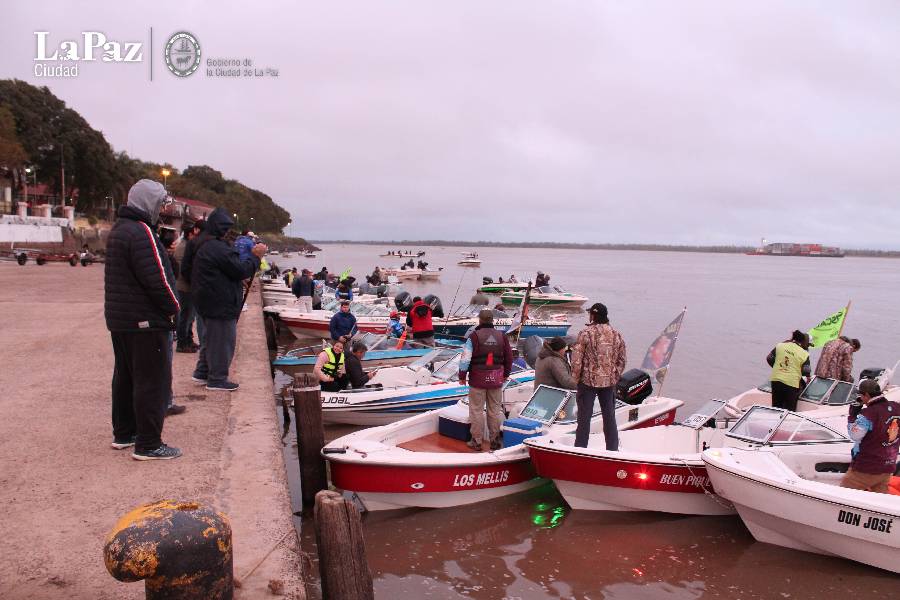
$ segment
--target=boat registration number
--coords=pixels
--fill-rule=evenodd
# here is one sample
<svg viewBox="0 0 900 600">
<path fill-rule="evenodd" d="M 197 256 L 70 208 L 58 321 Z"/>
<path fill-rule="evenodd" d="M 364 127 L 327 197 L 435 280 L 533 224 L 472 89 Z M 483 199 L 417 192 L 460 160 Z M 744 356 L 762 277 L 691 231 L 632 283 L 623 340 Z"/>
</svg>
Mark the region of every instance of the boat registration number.
<svg viewBox="0 0 900 600">
<path fill-rule="evenodd" d="M 876 517 L 869 517 L 865 523 L 862 523 L 862 515 L 851 511 L 839 510 L 837 522 L 853 526 L 861 527 L 874 531 L 886 533 L 890 533 L 892 525 L 893 519 L 887 519 Z"/>
</svg>

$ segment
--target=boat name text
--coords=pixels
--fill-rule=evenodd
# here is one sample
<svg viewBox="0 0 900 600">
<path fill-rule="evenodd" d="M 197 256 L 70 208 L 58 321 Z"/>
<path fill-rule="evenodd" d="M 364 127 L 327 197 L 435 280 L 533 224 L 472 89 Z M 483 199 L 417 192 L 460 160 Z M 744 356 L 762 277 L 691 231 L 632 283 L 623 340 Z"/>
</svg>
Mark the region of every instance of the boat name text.
<svg viewBox="0 0 900 600">
<path fill-rule="evenodd" d="M 468 474 L 456 474 L 454 480 L 453 487 L 465 487 L 489 485 L 506 482 L 509 477 L 509 470 L 489 472 L 476 474 L 472 473 Z"/>
<path fill-rule="evenodd" d="M 705 476 L 693 475 L 688 476 L 680 474 L 663 474 L 660 478 L 660 484 L 684 486 L 707 487 L 709 486 L 709 478 Z"/>
<path fill-rule="evenodd" d="M 325 404 L 346 404 L 349 400 L 348 396 L 331 396 L 323 398 L 322 403 Z"/>
<path fill-rule="evenodd" d="M 879 532 L 890 533 L 893 519 L 885 519 L 877 517 L 868 517 L 868 519 L 861 527 Z M 838 516 L 837 522 L 859 527 L 861 523 L 862 515 L 850 511 L 840 510 Z"/>
</svg>

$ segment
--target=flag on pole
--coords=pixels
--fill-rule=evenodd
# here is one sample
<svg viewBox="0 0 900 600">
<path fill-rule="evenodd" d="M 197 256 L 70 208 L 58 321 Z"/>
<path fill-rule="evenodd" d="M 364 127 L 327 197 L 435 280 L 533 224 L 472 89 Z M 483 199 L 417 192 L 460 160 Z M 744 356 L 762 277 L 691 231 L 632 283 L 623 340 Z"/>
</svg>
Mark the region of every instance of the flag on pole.
<svg viewBox="0 0 900 600">
<path fill-rule="evenodd" d="M 347 267 L 340 275 L 339 277 L 339 281 L 341 281 L 346 280 L 349 275 L 351 271 L 351 267 Z"/>
<path fill-rule="evenodd" d="M 848 307 L 846 306 L 824 319 L 817 325 L 808 331 L 811 347 L 820 347 L 825 345 L 826 343 L 839 337 L 847 311 Z"/>
<path fill-rule="evenodd" d="M 530 281 L 523 297 L 519 310 L 513 319 L 509 327 L 506 331 L 507 335 L 513 335 L 523 326 L 527 318 L 527 314 L 529 305 L 528 303 L 532 289 Z"/>
<path fill-rule="evenodd" d="M 686 306 L 682 311 L 663 331 L 650 346 L 643 360 L 641 368 L 653 376 L 660 384 L 665 377 L 671 359 L 686 310 Z"/>
</svg>

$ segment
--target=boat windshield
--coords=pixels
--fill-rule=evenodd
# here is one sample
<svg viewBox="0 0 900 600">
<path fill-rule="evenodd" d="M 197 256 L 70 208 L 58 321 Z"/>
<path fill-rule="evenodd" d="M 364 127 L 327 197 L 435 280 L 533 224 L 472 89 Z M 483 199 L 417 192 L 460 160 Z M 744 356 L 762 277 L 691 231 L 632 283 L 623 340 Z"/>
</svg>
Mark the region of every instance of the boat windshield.
<svg viewBox="0 0 900 600">
<path fill-rule="evenodd" d="M 550 424 L 556 420 L 563 407 L 570 399 L 574 399 L 574 391 L 551 387 L 542 384 L 536 389 L 528 403 L 521 411 L 519 416 L 546 424 Z"/>
<path fill-rule="evenodd" d="M 834 429 L 798 413 L 793 413 L 782 409 L 759 406 L 752 406 L 731 428 L 725 436 L 764 445 L 813 443 L 832 442 L 849 442 L 848 438 Z"/>
<path fill-rule="evenodd" d="M 718 399 L 712 399 L 704 404 L 680 424 L 683 426 L 698 429 L 702 427 L 705 423 L 712 419 L 724 408 L 726 401 Z"/>
<path fill-rule="evenodd" d="M 461 354 L 457 353 L 454 357 L 444 363 L 433 371 L 433 376 L 436 378 L 446 382 L 454 382 L 458 381 L 459 365 Z"/>
<path fill-rule="evenodd" d="M 446 362 L 458 357 L 461 353 L 461 349 L 443 348 L 438 348 L 408 364 L 407 368 L 414 371 L 424 367 L 433 372 L 441 368 Z"/>
<path fill-rule="evenodd" d="M 858 396 L 856 387 L 851 383 L 828 378 L 814 377 L 806 387 L 801 394 L 800 399 L 817 404 L 828 405 L 846 405 L 856 401 Z"/>
</svg>

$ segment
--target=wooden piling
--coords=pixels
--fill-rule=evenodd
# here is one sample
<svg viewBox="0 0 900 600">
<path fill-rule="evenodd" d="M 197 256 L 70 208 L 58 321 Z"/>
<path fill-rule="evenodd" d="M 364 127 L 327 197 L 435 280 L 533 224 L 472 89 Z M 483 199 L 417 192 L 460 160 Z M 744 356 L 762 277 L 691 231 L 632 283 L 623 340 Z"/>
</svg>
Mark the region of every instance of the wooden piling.
<svg viewBox="0 0 900 600">
<path fill-rule="evenodd" d="M 301 492 L 304 506 L 314 505 L 316 493 L 327 488 L 326 464 L 320 453 L 325 443 L 321 401 L 321 390 L 315 377 L 309 373 L 295 374 L 293 391 L 295 422 L 298 446 L 298 455 L 301 478 Z"/>
<path fill-rule="evenodd" d="M 315 498 L 315 529 L 319 560 L 319 566 L 323 600 L 374 600 L 372 576 L 367 563 L 362 525 L 359 511 L 349 500 L 344 500 L 339 493 L 332 491 L 320 491 Z"/>
</svg>

